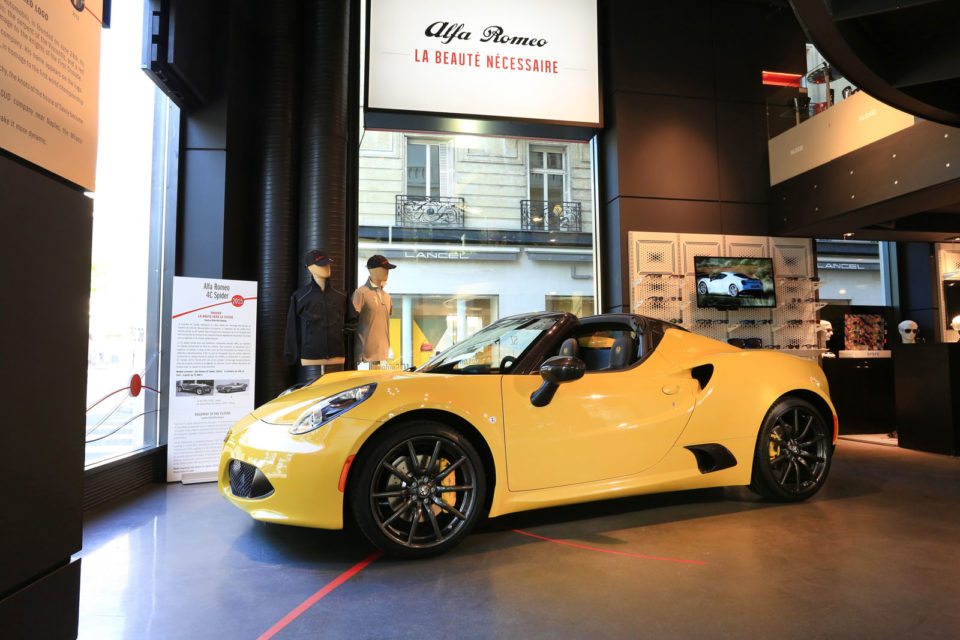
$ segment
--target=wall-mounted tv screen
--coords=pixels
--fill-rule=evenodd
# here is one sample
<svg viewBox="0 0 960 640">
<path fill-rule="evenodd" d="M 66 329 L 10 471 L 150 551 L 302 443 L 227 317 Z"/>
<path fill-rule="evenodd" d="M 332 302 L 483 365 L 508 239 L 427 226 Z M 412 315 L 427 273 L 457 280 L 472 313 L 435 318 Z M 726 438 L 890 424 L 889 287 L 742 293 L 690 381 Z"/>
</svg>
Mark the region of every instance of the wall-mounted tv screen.
<svg viewBox="0 0 960 640">
<path fill-rule="evenodd" d="M 749 308 L 767 308 L 776 306 L 774 273 L 772 259 L 768 258 L 750 258 L 698 256 L 694 258 L 695 276 L 698 307 L 705 307 L 726 309 Z"/>
</svg>

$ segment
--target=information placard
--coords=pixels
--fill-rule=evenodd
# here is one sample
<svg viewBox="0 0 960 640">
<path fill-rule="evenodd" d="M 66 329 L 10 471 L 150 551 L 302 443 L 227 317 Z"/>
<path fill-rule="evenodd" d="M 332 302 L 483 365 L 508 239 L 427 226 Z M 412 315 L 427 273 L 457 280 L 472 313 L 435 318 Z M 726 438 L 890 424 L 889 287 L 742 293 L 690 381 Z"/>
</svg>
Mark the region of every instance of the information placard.
<svg viewBox="0 0 960 640">
<path fill-rule="evenodd" d="M 173 286 L 169 404 L 167 481 L 215 480 L 218 461 L 224 437 L 230 427 L 254 409 L 256 312 L 257 282 L 175 277 Z"/>
<path fill-rule="evenodd" d="M 98 117 L 100 47 L 102 0 L 0 0 L 0 147 L 91 191 L 95 189 Z"/>
<path fill-rule="evenodd" d="M 367 108 L 469 116 L 487 116 L 596 127 L 600 122 L 597 16 L 597 0 L 491 0 L 452 3 L 448 0 L 369 0 Z"/>
</svg>

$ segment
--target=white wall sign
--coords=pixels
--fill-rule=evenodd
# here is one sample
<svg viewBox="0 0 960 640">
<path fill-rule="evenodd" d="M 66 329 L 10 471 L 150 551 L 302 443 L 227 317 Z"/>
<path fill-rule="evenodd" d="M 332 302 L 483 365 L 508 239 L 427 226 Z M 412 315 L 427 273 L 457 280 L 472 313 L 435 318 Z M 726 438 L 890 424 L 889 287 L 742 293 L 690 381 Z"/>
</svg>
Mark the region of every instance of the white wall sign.
<svg viewBox="0 0 960 640">
<path fill-rule="evenodd" d="M 173 286 L 170 378 L 167 481 L 216 480 L 216 470 L 224 437 L 231 426 L 254 409 L 256 312 L 257 282 L 175 277 Z"/>
<path fill-rule="evenodd" d="M 102 0 L 0 0 L 0 147 L 89 190 L 94 191 L 97 147 L 100 47 Z"/>
<path fill-rule="evenodd" d="M 537 120 L 592 126 L 600 124 L 597 23 L 596 0 L 486 0 L 479 2 L 440 0 L 369 0 L 367 107 L 374 109 L 396 110 Z"/>
</svg>

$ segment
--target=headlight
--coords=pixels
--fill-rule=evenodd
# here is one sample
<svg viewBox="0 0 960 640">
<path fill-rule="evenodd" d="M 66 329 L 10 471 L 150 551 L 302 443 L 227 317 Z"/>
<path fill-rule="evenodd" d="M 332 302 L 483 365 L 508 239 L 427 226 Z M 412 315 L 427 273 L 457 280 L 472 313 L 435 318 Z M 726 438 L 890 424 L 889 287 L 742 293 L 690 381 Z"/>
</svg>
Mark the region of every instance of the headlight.
<svg viewBox="0 0 960 640">
<path fill-rule="evenodd" d="M 290 434 L 299 435 L 312 431 L 347 411 L 371 396 L 377 385 L 373 383 L 345 391 L 325 399 L 315 404 L 305 411 L 296 421 L 290 429 Z"/>
</svg>

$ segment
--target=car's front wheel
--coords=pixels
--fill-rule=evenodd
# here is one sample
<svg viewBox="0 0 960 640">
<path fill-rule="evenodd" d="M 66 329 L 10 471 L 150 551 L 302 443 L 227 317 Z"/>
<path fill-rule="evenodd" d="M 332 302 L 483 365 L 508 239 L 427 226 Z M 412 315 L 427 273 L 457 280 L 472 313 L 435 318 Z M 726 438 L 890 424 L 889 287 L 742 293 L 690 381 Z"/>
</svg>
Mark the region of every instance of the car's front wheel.
<svg viewBox="0 0 960 640">
<path fill-rule="evenodd" d="M 706 282 L 702 281 L 698 283 L 697 287 L 698 293 L 703 294 L 707 294 L 708 291 L 708 287 Z"/>
<path fill-rule="evenodd" d="M 196 394 L 198 395 L 202 395 L 204 390 L 203 389 L 202 387 L 198 387 L 195 391 Z"/>
<path fill-rule="evenodd" d="M 754 464 L 750 488 L 765 498 L 781 501 L 800 501 L 811 497 L 823 486 L 829 471 L 833 451 L 832 434 L 829 430 L 824 416 L 811 404 L 799 398 L 788 397 L 778 401 L 769 411 L 760 431 L 755 451 Z"/>
<path fill-rule="evenodd" d="M 404 557 L 422 557 L 439 554 L 455 546 L 469 533 L 480 517 L 486 494 L 486 481 L 483 465 L 474 447 L 461 433 L 444 424 L 430 421 L 417 421 L 402 426 L 378 437 L 356 462 L 348 497 L 351 510 L 361 531 L 375 546 L 392 555 Z"/>
</svg>

